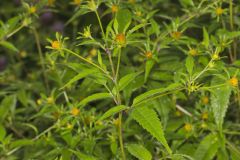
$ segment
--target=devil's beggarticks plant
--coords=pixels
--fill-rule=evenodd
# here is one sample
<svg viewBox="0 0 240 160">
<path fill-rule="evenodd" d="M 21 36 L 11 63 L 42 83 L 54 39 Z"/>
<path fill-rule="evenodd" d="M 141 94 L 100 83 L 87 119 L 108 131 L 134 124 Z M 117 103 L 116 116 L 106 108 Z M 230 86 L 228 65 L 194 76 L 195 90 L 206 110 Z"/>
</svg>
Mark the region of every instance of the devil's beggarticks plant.
<svg viewBox="0 0 240 160">
<path fill-rule="evenodd" d="M 105 160 L 111 159 L 128 160 L 133 159 L 150 160 L 154 159 L 169 160 L 211 160 L 215 159 L 226 160 L 238 160 L 240 156 L 239 140 L 240 100 L 238 83 L 240 63 L 239 58 L 239 33 L 238 11 L 240 6 L 239 2 L 230 0 L 182 0 L 176 1 L 164 0 L 123 0 L 77 0 L 65 1 L 45 0 L 35 1 L 14 1 L 14 5 L 8 1 L 0 1 L 0 7 L 2 20 L 0 20 L 0 149 L 0 159 L 64 159 Z"/>
</svg>

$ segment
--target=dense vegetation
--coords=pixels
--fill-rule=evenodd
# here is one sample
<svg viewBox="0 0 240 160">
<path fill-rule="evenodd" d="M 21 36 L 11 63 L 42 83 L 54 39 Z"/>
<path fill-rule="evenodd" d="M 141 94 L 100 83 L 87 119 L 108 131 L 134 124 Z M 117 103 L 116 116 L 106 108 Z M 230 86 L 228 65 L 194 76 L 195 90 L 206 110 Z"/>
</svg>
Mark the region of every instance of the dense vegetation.
<svg viewBox="0 0 240 160">
<path fill-rule="evenodd" d="M 126 160 L 136 159 L 145 160 L 185 160 L 240 160 L 240 97 L 238 81 L 240 77 L 239 69 L 240 3 L 236 0 L 128 0 L 0 0 L 0 160 L 71 160 L 75 159 L 86 160 L 113 160 L 117 159 Z"/>
</svg>

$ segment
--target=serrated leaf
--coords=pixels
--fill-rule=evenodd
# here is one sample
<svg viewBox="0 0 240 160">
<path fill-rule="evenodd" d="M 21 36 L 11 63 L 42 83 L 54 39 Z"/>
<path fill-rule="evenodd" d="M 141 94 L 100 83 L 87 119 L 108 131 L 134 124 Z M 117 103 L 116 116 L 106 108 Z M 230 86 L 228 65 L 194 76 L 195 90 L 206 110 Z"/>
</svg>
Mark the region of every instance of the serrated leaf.
<svg viewBox="0 0 240 160">
<path fill-rule="evenodd" d="M 224 119 L 228 106 L 229 100 L 231 93 L 231 87 L 228 85 L 224 85 L 226 86 L 220 86 L 212 89 L 211 96 L 211 106 L 215 121 L 217 125 L 220 130 L 222 129 L 222 125 L 224 121 Z M 225 82 L 218 78 L 214 78 L 212 82 L 212 86 L 218 85 L 224 83 L 226 83 Z"/>
<path fill-rule="evenodd" d="M 101 99 L 110 98 L 113 96 L 109 93 L 97 93 L 92 95 L 91 95 L 82 100 L 78 105 L 79 106 L 83 106 L 90 102 Z"/>
<path fill-rule="evenodd" d="M 219 147 L 218 138 L 216 134 L 210 134 L 208 135 L 202 140 L 194 154 L 194 160 L 212 160 L 215 155 L 216 154 Z"/>
<path fill-rule="evenodd" d="M 99 120 L 103 120 L 111 116 L 124 110 L 128 108 L 129 107 L 122 105 L 117 106 L 113 107 L 106 112 L 101 116 Z"/>
<path fill-rule="evenodd" d="M 172 152 L 164 136 L 164 131 L 163 133 L 162 125 L 155 111 L 154 110 L 147 107 L 135 107 L 132 112 L 131 115 L 134 120 L 135 120 L 145 129 L 154 137 L 166 148 L 167 152 L 171 154 Z"/>
<path fill-rule="evenodd" d="M 127 149 L 132 155 L 140 160 L 150 160 L 152 159 L 152 155 L 151 154 L 144 146 L 137 144 L 128 144 L 127 147 Z"/>
</svg>

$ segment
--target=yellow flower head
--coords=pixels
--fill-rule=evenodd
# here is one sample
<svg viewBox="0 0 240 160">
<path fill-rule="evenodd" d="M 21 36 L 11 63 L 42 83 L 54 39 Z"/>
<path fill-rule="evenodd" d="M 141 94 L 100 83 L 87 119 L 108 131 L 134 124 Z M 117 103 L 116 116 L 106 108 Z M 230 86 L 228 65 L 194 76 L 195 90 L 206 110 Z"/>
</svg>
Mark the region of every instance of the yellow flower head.
<svg viewBox="0 0 240 160">
<path fill-rule="evenodd" d="M 103 125 L 103 122 L 102 121 L 98 121 L 97 120 L 96 125 L 101 126 Z"/>
<path fill-rule="evenodd" d="M 205 105 L 209 103 L 209 98 L 206 96 L 205 95 L 202 99 L 202 103 Z"/>
<path fill-rule="evenodd" d="M 55 0 L 48 0 L 48 6 L 53 6 L 55 2 Z"/>
<path fill-rule="evenodd" d="M 190 55 L 195 56 L 199 53 L 198 52 L 196 49 L 190 49 L 189 52 Z"/>
<path fill-rule="evenodd" d="M 238 86 L 238 79 L 236 77 L 232 77 L 229 81 L 229 82 L 231 86 L 236 87 Z"/>
<path fill-rule="evenodd" d="M 214 62 L 210 62 L 209 64 L 209 68 L 213 68 L 215 66 Z"/>
<path fill-rule="evenodd" d="M 78 108 L 74 107 L 73 109 L 72 107 L 71 113 L 73 116 L 77 116 L 80 112 L 80 110 Z"/>
<path fill-rule="evenodd" d="M 73 127 L 73 125 L 69 123 L 67 123 L 67 129 L 72 129 Z"/>
<path fill-rule="evenodd" d="M 47 100 L 48 105 L 49 104 L 53 104 L 54 102 L 54 98 L 52 97 L 48 97 Z"/>
<path fill-rule="evenodd" d="M 89 0 L 88 4 L 88 8 L 93 11 L 96 11 L 98 7 L 96 3 L 95 4 L 94 0 Z"/>
<path fill-rule="evenodd" d="M 82 0 L 73 0 L 73 4 L 76 5 L 80 5 L 81 1 Z"/>
<path fill-rule="evenodd" d="M 92 36 L 91 35 L 90 26 L 89 26 L 85 28 L 84 29 L 83 36 L 86 38 L 91 38 Z"/>
<path fill-rule="evenodd" d="M 184 129 L 188 132 L 192 131 L 193 127 L 190 123 L 186 123 L 184 126 Z"/>
<path fill-rule="evenodd" d="M 94 48 L 92 48 L 89 53 L 91 57 L 92 56 L 93 57 L 97 55 L 97 50 Z"/>
<path fill-rule="evenodd" d="M 113 120 L 113 124 L 117 127 L 119 126 L 120 122 L 120 120 L 118 118 Z"/>
<path fill-rule="evenodd" d="M 35 6 L 31 6 L 29 9 L 29 11 L 31 14 L 36 12 L 37 10 Z"/>
<path fill-rule="evenodd" d="M 176 39 L 177 40 L 181 38 L 182 33 L 178 31 L 173 32 L 171 34 L 172 38 Z"/>
<path fill-rule="evenodd" d="M 136 0 L 128 0 L 128 2 L 133 4 L 136 3 Z"/>
<path fill-rule="evenodd" d="M 60 49 L 61 45 L 60 42 L 56 41 L 53 41 L 51 44 L 51 45 L 53 49 Z"/>
<path fill-rule="evenodd" d="M 152 58 L 152 52 L 151 51 L 147 51 L 145 54 L 145 55 L 148 59 Z"/>
<path fill-rule="evenodd" d="M 25 58 L 27 56 L 27 52 L 25 51 L 20 51 L 19 54 L 21 58 Z"/>
<path fill-rule="evenodd" d="M 208 114 L 209 113 L 206 112 L 202 113 L 201 117 L 203 120 L 207 120 L 208 118 Z"/>
<path fill-rule="evenodd" d="M 182 112 L 178 110 L 175 112 L 175 114 L 178 118 L 179 117 L 182 115 Z"/>
<path fill-rule="evenodd" d="M 220 7 L 218 7 L 218 9 L 217 7 L 215 11 L 216 15 L 218 15 L 219 16 L 223 14 L 224 10 Z"/>
<path fill-rule="evenodd" d="M 202 123 L 201 125 L 201 129 L 202 128 L 204 129 L 208 127 L 206 123 Z"/>
<path fill-rule="evenodd" d="M 219 59 L 219 55 L 217 54 L 213 54 L 212 59 L 214 60 L 218 60 Z"/>
<path fill-rule="evenodd" d="M 142 16 L 142 12 L 140 11 L 136 11 L 135 13 L 138 17 Z"/>
<path fill-rule="evenodd" d="M 112 9 L 111 7 L 112 13 L 114 13 L 118 12 L 119 9 L 117 5 L 112 5 Z"/>
<path fill-rule="evenodd" d="M 115 38 L 116 42 L 121 45 L 124 45 L 126 43 L 126 39 L 124 34 L 122 33 L 118 34 L 117 34 Z"/>
<path fill-rule="evenodd" d="M 43 100 L 39 99 L 35 102 L 39 105 L 42 105 L 42 101 Z"/>
</svg>

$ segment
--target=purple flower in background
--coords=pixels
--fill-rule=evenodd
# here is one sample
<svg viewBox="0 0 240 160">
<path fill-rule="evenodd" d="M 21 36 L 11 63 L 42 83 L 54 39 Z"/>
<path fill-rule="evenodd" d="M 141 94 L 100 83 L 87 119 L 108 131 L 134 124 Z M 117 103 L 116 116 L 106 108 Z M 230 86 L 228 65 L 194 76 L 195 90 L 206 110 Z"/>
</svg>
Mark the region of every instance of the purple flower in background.
<svg viewBox="0 0 240 160">
<path fill-rule="evenodd" d="M 21 5 L 21 0 L 13 0 L 14 5 L 19 6 Z"/>
<path fill-rule="evenodd" d="M 0 72 L 5 70 L 5 69 L 7 66 L 7 58 L 4 56 L 0 56 Z"/>
<path fill-rule="evenodd" d="M 52 24 L 52 29 L 54 32 L 58 32 L 63 33 L 64 29 L 64 23 L 60 21 L 55 21 L 57 22 L 54 22 L 53 26 Z"/>
<path fill-rule="evenodd" d="M 41 23 L 47 25 L 45 24 L 50 24 L 52 21 L 54 17 L 53 13 L 49 11 L 48 11 L 44 13 L 40 16 Z"/>
</svg>

